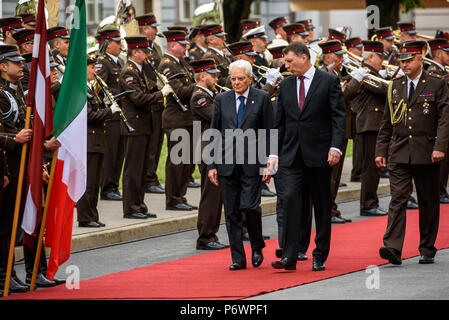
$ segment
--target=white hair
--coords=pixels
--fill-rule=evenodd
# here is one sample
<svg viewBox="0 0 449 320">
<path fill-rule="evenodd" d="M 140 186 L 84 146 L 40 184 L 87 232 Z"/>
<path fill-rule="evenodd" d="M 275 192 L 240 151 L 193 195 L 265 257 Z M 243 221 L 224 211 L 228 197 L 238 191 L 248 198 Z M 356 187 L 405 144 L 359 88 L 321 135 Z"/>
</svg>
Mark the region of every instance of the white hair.
<svg viewBox="0 0 449 320">
<path fill-rule="evenodd" d="M 242 60 L 237 60 L 233 62 L 229 65 L 229 73 L 232 74 L 233 67 L 245 70 L 245 72 L 247 75 L 247 76 L 251 77 L 253 76 L 252 67 L 250 63 L 248 61 L 244 60 L 240 59 Z"/>
</svg>

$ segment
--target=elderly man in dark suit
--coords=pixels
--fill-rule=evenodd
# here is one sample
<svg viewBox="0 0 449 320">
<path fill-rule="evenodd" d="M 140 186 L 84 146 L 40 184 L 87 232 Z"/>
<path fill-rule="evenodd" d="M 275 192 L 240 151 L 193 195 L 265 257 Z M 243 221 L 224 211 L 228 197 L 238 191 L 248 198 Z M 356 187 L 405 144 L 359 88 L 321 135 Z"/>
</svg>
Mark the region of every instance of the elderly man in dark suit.
<svg viewBox="0 0 449 320">
<path fill-rule="evenodd" d="M 213 161 L 209 166 L 208 175 L 213 184 L 220 186 L 222 192 L 226 221 L 226 225 L 231 249 L 232 263 L 230 270 L 246 269 L 246 258 L 242 240 L 242 212 L 245 213 L 247 227 L 252 249 L 252 263 L 254 267 L 259 267 L 263 260 L 262 250 L 265 246 L 262 234 L 262 227 L 260 203 L 262 181 L 269 181 L 269 175 L 265 172 L 261 178 L 261 170 L 266 161 L 266 156 L 269 151 L 269 135 L 273 125 L 272 109 L 268 93 L 251 87 L 252 79 L 252 68 L 250 63 L 243 60 L 232 62 L 229 69 L 231 76 L 232 90 L 220 94 L 215 98 L 214 112 L 210 128 L 218 130 L 222 143 L 217 138 L 213 139 L 215 150 Z M 251 159 L 254 154 L 263 154 L 263 159 Z M 272 167 L 274 157 L 269 157 L 268 166 Z M 243 146 L 233 144 L 239 140 L 244 142 Z M 262 145 L 262 149 L 258 150 L 253 147 L 257 146 Z M 216 155 L 222 151 L 223 159 Z M 259 129 L 265 129 L 265 134 L 260 132 Z M 264 141 L 260 139 L 268 139 Z"/>
<path fill-rule="evenodd" d="M 346 108 L 338 77 L 315 68 L 310 61 L 310 56 L 307 46 L 300 42 L 295 42 L 284 48 L 286 68 L 293 74 L 281 83 L 275 129 L 279 129 L 279 163 L 286 190 L 284 197 L 283 246 L 282 260 L 271 263 L 273 267 L 278 269 L 295 270 L 298 254 L 298 248 L 300 236 L 300 225 L 306 223 L 309 214 L 301 209 L 301 199 L 300 195 L 307 179 L 314 208 L 316 227 L 316 248 L 313 252 L 313 271 L 325 270 L 325 264 L 330 248 L 331 222 L 331 167 L 339 162 L 341 156 L 345 134 Z"/>
</svg>

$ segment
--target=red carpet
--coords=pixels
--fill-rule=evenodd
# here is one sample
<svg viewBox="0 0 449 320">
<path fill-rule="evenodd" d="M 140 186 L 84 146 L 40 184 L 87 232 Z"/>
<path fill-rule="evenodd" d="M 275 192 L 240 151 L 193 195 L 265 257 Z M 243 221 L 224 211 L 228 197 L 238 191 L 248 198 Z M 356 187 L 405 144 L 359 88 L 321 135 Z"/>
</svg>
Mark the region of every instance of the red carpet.
<svg viewBox="0 0 449 320">
<path fill-rule="evenodd" d="M 231 263 L 229 250 L 210 252 L 169 262 L 156 264 L 104 276 L 80 282 L 80 290 L 69 290 L 63 285 L 57 287 L 39 290 L 35 292 L 9 296 L 8 299 L 187 299 L 240 299 L 325 279 L 365 269 L 371 265 L 381 265 L 387 262 L 380 258 L 378 252 L 386 226 L 387 217 L 379 217 L 332 227 L 332 240 L 330 256 L 326 262 L 326 270 L 322 272 L 312 272 L 311 252 L 314 247 L 313 240 L 308 255 L 310 260 L 298 263 L 296 271 L 284 271 L 276 270 L 271 267 L 271 261 L 276 260 L 274 253 L 277 246 L 277 238 L 266 241 L 267 246 L 264 250 L 265 260 L 261 267 L 254 269 L 250 263 L 251 252 L 250 246 L 246 245 L 248 265 L 246 270 L 232 272 L 227 270 Z M 407 227 L 405 243 L 402 256 L 405 259 L 419 255 L 418 248 L 419 239 L 418 212 L 412 211 L 407 213 Z M 440 249 L 449 248 L 449 206 L 441 206 L 440 226 L 436 247 Z M 435 260 L 438 262 L 438 253 Z"/>
</svg>

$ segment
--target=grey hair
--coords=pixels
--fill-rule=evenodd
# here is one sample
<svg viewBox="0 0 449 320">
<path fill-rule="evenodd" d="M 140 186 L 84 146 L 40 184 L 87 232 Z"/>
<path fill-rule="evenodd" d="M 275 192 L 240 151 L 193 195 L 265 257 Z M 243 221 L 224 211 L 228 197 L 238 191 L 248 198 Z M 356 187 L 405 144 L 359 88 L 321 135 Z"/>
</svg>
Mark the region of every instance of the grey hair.
<svg viewBox="0 0 449 320">
<path fill-rule="evenodd" d="M 229 74 L 231 74 L 234 67 L 237 68 L 245 70 L 245 74 L 246 73 L 248 77 L 252 77 L 253 75 L 252 67 L 250 63 L 248 61 L 244 60 L 236 60 L 229 65 Z"/>
</svg>

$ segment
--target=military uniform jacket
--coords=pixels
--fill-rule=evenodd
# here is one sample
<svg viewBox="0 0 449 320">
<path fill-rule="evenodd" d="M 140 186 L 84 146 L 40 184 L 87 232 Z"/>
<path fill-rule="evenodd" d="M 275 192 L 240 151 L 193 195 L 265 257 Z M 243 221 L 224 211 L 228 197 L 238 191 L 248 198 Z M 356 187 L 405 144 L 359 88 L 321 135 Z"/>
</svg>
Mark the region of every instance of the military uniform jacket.
<svg viewBox="0 0 449 320">
<path fill-rule="evenodd" d="M 428 67 L 427 71 L 429 74 L 430 75 L 437 75 L 442 77 L 446 82 L 449 88 L 449 74 L 443 66 L 443 68 L 438 65 L 434 64 L 432 64 Z"/>
<path fill-rule="evenodd" d="M 214 103 L 214 96 L 211 96 L 210 93 L 205 90 L 202 87 L 196 86 L 190 102 L 191 110 L 193 117 L 194 121 L 201 121 L 201 133 L 210 128 L 210 124 L 212 120 L 213 111 Z"/>
<path fill-rule="evenodd" d="M 165 54 L 158 69 L 160 73 L 164 75 L 168 78 L 178 73 L 186 73 L 183 77 L 173 79 L 169 82 L 171 86 L 183 105 L 187 108 L 189 108 L 191 98 L 195 88 L 194 73 L 193 68 L 180 58 L 178 63 L 172 56 Z M 170 93 L 166 98 L 166 105 L 162 117 L 162 121 L 163 128 L 168 129 L 192 126 L 193 118 L 190 110 L 183 112 Z"/>
<path fill-rule="evenodd" d="M 87 140 L 87 153 L 105 153 L 106 149 L 105 121 L 112 118 L 112 113 L 111 109 L 105 107 L 102 101 L 96 93 L 88 87 L 87 90 L 87 127 L 88 131 Z"/>
<path fill-rule="evenodd" d="M 377 140 L 376 151 L 376 156 L 387 157 L 389 162 L 395 163 L 416 164 L 431 164 L 431 155 L 434 150 L 446 152 L 449 138 L 449 114 L 448 89 L 446 83 L 439 77 L 431 76 L 424 70 L 409 104 L 407 102 L 405 117 L 400 123 L 393 125 L 391 121 L 391 113 L 388 101 Z M 391 100 L 391 106 L 394 112 L 400 107 L 402 101 L 407 101 L 407 81 L 406 76 L 393 80 Z"/>
<path fill-rule="evenodd" d="M 122 110 L 128 120 L 129 124 L 136 130 L 132 133 L 129 133 L 124 126 L 121 126 L 121 135 L 147 135 L 151 134 L 151 105 L 156 103 L 158 101 L 162 101 L 162 93 L 159 91 L 154 93 L 150 93 L 150 82 L 147 78 L 144 73 L 140 71 L 135 63 L 130 60 L 128 60 L 121 73 L 120 80 L 120 85 L 121 91 L 130 90 L 135 90 L 135 92 L 129 94 L 126 98 L 122 99 Z"/>
<path fill-rule="evenodd" d="M 111 56 L 106 53 L 98 57 L 96 66 L 97 74 L 107 85 L 109 90 L 113 95 L 117 95 L 120 91 L 120 83 L 119 83 L 121 71 L 121 66 L 113 60 Z M 120 121 L 118 114 L 116 114 L 109 120 Z M 123 98 L 118 101 L 119 106 Z"/>
<path fill-rule="evenodd" d="M 149 59 L 153 64 L 156 69 L 159 65 L 163 56 L 162 50 L 159 45 L 155 42 L 153 41 L 149 41 L 150 46 L 149 44 L 150 54 Z"/>
<path fill-rule="evenodd" d="M 212 59 L 214 60 L 217 67 L 220 71 L 218 84 L 222 86 L 226 86 L 226 80 L 229 74 L 229 68 L 230 62 L 226 56 L 222 55 L 221 55 L 215 50 L 210 48 L 209 47 L 203 56 L 203 59 Z"/>
<path fill-rule="evenodd" d="M 25 124 L 26 108 L 25 97 L 16 90 L 17 86 L 1 78 L 0 79 L 0 108 L 2 115 L 0 119 L 0 148 L 6 151 L 8 169 L 11 176 L 18 177 L 20 162 L 20 157 L 22 148 L 22 144 L 16 143 L 14 138 L 19 131 L 24 128 Z"/>
<path fill-rule="evenodd" d="M 387 85 L 381 82 L 379 88 L 365 82 L 361 83 L 354 79 L 351 79 L 347 84 L 344 91 L 345 98 L 349 98 L 353 110 L 356 114 L 356 131 L 358 134 L 366 132 L 375 132 L 379 131 L 381 122 L 383 117 L 384 110 L 388 87 Z M 378 77 L 382 78 L 373 68 L 367 65 L 361 65 L 369 68 L 369 73 Z"/>
<path fill-rule="evenodd" d="M 188 50 L 189 60 L 191 61 L 198 60 L 202 59 L 204 54 L 205 54 L 205 50 L 204 52 L 198 45 L 195 45 Z"/>
</svg>

